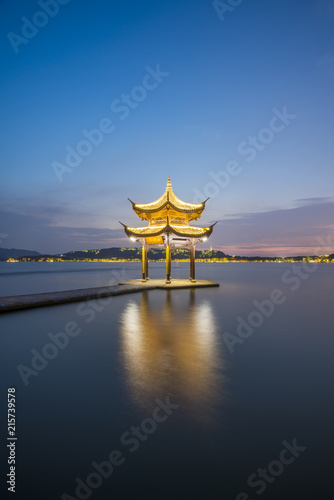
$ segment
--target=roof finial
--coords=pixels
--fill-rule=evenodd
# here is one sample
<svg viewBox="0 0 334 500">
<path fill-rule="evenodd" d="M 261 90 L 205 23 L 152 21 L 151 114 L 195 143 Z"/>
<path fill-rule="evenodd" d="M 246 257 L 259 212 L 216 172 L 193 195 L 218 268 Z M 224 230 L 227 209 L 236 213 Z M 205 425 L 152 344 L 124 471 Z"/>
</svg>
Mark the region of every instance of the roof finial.
<svg viewBox="0 0 334 500">
<path fill-rule="evenodd" d="M 171 179 L 170 181 L 170 176 L 168 176 L 167 187 L 167 191 L 171 191 L 172 190 Z"/>
</svg>

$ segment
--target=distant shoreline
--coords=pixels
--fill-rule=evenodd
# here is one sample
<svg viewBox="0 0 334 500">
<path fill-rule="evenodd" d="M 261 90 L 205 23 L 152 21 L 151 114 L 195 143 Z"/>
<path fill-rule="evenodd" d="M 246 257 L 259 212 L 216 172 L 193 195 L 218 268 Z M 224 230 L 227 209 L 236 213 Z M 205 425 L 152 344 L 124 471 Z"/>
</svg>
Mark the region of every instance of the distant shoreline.
<svg viewBox="0 0 334 500">
<path fill-rule="evenodd" d="M 278 258 L 280 257 L 258 257 L 224 258 L 220 259 L 216 258 L 212 259 L 205 259 L 197 258 L 195 262 L 214 263 L 301 263 L 305 262 L 312 263 L 334 263 L 334 258 L 333 254 L 328 256 L 296 257 Z M 141 263 L 140 259 L 81 259 L 74 259 L 72 260 L 68 259 L 46 258 L 31 258 L 27 258 L 0 260 L 0 262 L 14 263 L 25 262 L 36 262 L 59 263 L 71 263 L 75 262 L 80 263 Z M 172 259 L 172 263 L 190 263 L 190 259 Z M 153 260 L 149 259 L 149 262 L 154 263 L 165 263 L 165 259 Z"/>
<path fill-rule="evenodd" d="M 73 251 L 55 254 L 43 253 L 21 249 L 8 249 L 0 248 L 0 261 L 11 262 L 101 262 L 112 263 L 141 262 L 142 256 L 142 251 L 140 248 L 116 247 L 110 248 Z M 262 256 L 258 255 L 252 256 L 248 256 L 240 254 L 229 255 L 220 250 L 215 250 L 211 248 L 208 250 L 196 250 L 195 255 L 196 262 L 216 263 L 239 262 L 334 262 L 334 252 L 328 249 L 323 248 L 323 252 L 327 250 L 328 254 L 316 255 L 318 254 L 303 255 L 297 254 L 290 256 Z M 188 249 L 180 248 L 172 250 L 171 256 L 173 262 L 190 262 L 190 255 Z M 151 262 L 165 262 L 165 250 L 156 248 L 150 248 L 148 252 L 148 260 Z"/>
</svg>

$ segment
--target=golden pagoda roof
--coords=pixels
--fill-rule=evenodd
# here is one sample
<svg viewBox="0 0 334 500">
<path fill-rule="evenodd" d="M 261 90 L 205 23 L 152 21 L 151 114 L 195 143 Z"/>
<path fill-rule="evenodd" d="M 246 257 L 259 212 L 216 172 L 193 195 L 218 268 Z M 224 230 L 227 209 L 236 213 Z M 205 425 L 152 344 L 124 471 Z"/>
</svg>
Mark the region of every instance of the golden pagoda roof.
<svg viewBox="0 0 334 500">
<path fill-rule="evenodd" d="M 143 218 L 143 214 L 161 211 L 163 209 L 168 206 L 172 208 L 177 212 L 188 213 L 195 213 L 197 219 L 201 214 L 205 207 L 206 200 L 200 204 L 187 203 L 179 199 L 173 192 L 170 177 L 168 177 L 167 186 L 165 191 L 162 196 L 155 201 L 147 204 L 138 204 L 133 202 L 129 199 L 132 204 L 134 210 L 140 218 Z"/>
<path fill-rule="evenodd" d="M 138 238 L 143 237 L 149 237 L 158 236 L 164 233 L 169 232 L 174 234 L 178 236 L 184 237 L 201 238 L 210 236 L 212 232 L 214 224 L 208 227 L 204 227 L 204 228 L 186 225 L 175 225 L 171 224 L 157 225 L 151 225 L 143 227 L 129 227 L 121 223 L 124 227 L 126 234 L 130 237 L 134 237 Z"/>
</svg>

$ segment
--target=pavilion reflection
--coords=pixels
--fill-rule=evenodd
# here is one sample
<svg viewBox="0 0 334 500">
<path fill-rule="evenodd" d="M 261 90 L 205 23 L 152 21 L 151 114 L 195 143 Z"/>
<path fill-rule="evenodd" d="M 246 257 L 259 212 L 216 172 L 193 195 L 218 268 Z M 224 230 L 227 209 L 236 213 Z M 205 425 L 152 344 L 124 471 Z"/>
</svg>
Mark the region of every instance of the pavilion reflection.
<svg viewBox="0 0 334 500">
<path fill-rule="evenodd" d="M 204 408 L 207 413 L 213 405 L 224 398 L 225 386 L 225 366 L 218 347 L 216 318 L 209 302 L 196 297 L 196 291 L 194 289 L 187 291 L 167 291 L 165 297 L 161 294 L 151 294 L 147 291 L 142 293 L 141 304 L 130 300 L 121 317 L 121 331 L 123 360 L 125 367 L 126 379 L 132 399 L 139 405 L 151 404 L 154 399 L 171 394 L 196 412 L 197 416 Z"/>
</svg>

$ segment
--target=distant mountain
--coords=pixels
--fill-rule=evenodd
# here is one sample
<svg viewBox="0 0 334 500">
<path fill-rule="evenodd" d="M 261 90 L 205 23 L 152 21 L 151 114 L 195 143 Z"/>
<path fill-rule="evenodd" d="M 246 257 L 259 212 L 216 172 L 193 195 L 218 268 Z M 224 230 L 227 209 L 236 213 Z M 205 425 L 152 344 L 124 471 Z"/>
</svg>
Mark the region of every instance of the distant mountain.
<svg viewBox="0 0 334 500">
<path fill-rule="evenodd" d="M 28 256 L 37 256 L 41 255 L 39 252 L 27 250 L 18 249 L 14 249 L 14 248 L 10 249 L 0 248 L 0 260 L 3 260 L 11 258 L 18 258 Z"/>
<path fill-rule="evenodd" d="M 91 259 L 109 259 L 116 258 L 122 259 L 137 258 L 141 258 L 141 248 L 127 248 L 111 247 L 113 248 L 97 249 L 86 250 L 76 251 L 72 251 L 61 255 L 61 258 L 66 260 Z"/>
<path fill-rule="evenodd" d="M 115 247 L 111 248 L 77 251 L 72 251 L 62 255 L 61 258 L 67 260 L 90 259 L 113 259 L 111 258 L 120 259 L 141 259 L 142 249 L 141 248 L 128 248 Z M 223 252 L 214 250 L 198 251 L 196 249 L 196 258 L 222 258 L 226 256 Z M 165 259 L 165 250 L 151 248 L 148 253 L 149 260 L 154 260 Z M 172 259 L 189 259 L 189 250 L 181 249 L 177 249 L 172 251 Z"/>
<path fill-rule="evenodd" d="M 71 251 L 64 254 L 57 254 L 53 255 L 47 254 L 42 254 L 38 252 L 14 249 L 0 249 L 0 260 L 6 260 L 10 258 L 20 259 L 21 258 L 29 257 L 29 260 L 36 260 L 58 258 L 62 260 L 87 260 L 118 259 L 123 260 L 141 259 L 142 253 L 141 247 L 132 248 L 126 247 L 111 247 L 113 248 L 98 249 Z M 222 258 L 227 256 L 221 251 L 210 250 L 196 251 L 196 258 Z M 161 249 L 151 248 L 148 253 L 149 259 L 154 260 L 165 259 L 165 251 Z M 172 259 L 189 259 L 189 250 L 181 249 L 172 250 Z"/>
</svg>

